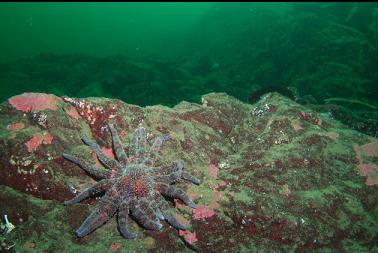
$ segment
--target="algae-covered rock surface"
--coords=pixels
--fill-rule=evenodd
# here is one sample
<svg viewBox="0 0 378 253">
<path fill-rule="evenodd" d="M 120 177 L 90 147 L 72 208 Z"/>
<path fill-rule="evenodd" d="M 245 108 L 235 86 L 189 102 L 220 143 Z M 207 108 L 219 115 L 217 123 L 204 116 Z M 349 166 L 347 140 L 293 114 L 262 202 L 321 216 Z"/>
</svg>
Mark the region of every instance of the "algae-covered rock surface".
<svg viewBox="0 0 378 253">
<path fill-rule="evenodd" d="M 26 93 L 10 98 L 0 106 L 0 215 L 16 227 L 8 230 L 3 219 L 0 240 L 2 251 L 9 252 L 268 252 L 377 252 L 378 230 L 378 140 L 347 128 L 327 114 L 319 114 L 276 93 L 269 93 L 254 104 L 246 104 L 223 93 L 213 93 L 203 96 L 201 104 L 182 102 L 172 108 L 161 106 L 140 107 L 117 100 L 102 98 L 71 98 L 39 93 Z M 177 219 L 188 226 L 187 231 L 177 230 L 164 221 L 162 231 L 148 231 L 129 218 L 129 228 L 138 233 L 137 239 L 127 240 L 118 232 L 116 216 L 84 238 L 76 238 L 75 231 L 95 207 L 99 198 L 90 198 L 70 207 L 62 204 L 96 182 L 78 166 L 64 159 L 62 153 L 74 154 L 89 163 L 101 166 L 93 151 L 81 141 L 80 135 L 84 134 L 100 145 L 105 154 L 113 156 L 111 134 L 107 126 L 113 122 L 127 153 L 129 140 L 135 130 L 141 126 L 147 130 L 149 142 L 163 134 L 169 134 L 172 138 L 163 144 L 160 157 L 162 163 L 182 158 L 185 165 L 184 170 L 201 180 L 200 184 L 177 183 L 198 206 L 193 210 L 176 199 L 167 199 Z"/>
</svg>

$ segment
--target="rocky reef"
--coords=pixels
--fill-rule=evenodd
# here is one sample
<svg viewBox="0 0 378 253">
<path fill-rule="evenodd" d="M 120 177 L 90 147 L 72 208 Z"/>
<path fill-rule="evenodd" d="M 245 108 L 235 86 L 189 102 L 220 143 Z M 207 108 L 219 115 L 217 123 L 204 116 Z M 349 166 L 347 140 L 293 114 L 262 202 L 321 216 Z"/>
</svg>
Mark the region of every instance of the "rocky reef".
<svg viewBox="0 0 378 253">
<path fill-rule="evenodd" d="M 3 219 L 0 233 L 0 249 L 6 252 L 220 252 L 333 252 L 378 252 L 378 206 L 378 140 L 348 128 L 325 113 L 318 113 L 276 93 L 269 93 L 254 104 L 246 104 L 224 93 L 212 93 L 202 96 L 201 104 L 182 102 L 171 108 L 159 105 L 143 107 L 125 103 L 117 99 L 60 97 L 41 93 L 25 93 L 10 98 L 0 105 L 0 214 Z M 93 151 L 80 140 L 80 134 L 84 134 L 99 144 L 106 155 L 113 157 L 109 122 L 117 126 L 121 141 L 126 144 L 134 130 L 141 126 L 146 129 L 149 141 L 163 134 L 169 134 L 172 138 L 164 144 L 160 158 L 162 165 L 178 157 L 184 161 L 186 171 L 201 180 L 201 185 L 178 183 L 198 205 L 197 209 L 191 209 L 178 200 L 167 199 L 175 211 L 175 218 L 190 228 L 186 231 L 177 230 L 165 224 L 161 232 L 145 230 L 130 220 L 129 227 L 140 234 L 135 240 L 125 240 L 117 230 L 116 220 L 112 219 L 101 228 L 83 238 L 77 238 L 73 232 L 90 213 L 98 200 L 92 198 L 67 208 L 63 203 L 96 182 L 82 170 L 62 157 L 62 153 L 74 154 L 89 163 L 96 161 L 97 166 L 101 166 Z"/>
</svg>

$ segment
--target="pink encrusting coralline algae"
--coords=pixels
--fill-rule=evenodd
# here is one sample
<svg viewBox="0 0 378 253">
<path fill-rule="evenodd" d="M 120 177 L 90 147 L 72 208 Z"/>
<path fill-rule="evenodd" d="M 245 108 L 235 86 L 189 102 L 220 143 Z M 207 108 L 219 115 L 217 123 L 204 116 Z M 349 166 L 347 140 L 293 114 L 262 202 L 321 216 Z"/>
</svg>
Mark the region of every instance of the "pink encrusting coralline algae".
<svg viewBox="0 0 378 253">
<path fill-rule="evenodd" d="M 11 97 L 8 101 L 12 106 L 18 110 L 25 112 L 34 111 L 42 111 L 48 109 L 52 110 L 56 110 L 57 109 L 57 105 L 56 104 L 59 100 L 59 98 L 51 94 L 37 93 L 23 93 L 23 94 Z"/>
<path fill-rule="evenodd" d="M 216 178 L 217 178 L 218 172 L 219 170 L 217 166 L 213 164 L 210 164 L 208 168 L 209 173 L 211 177 Z"/>
<path fill-rule="evenodd" d="M 367 144 L 366 144 L 362 146 L 362 148 L 368 156 L 374 157 L 378 157 L 378 143 L 376 142 L 372 142 Z"/>
<path fill-rule="evenodd" d="M 361 176 L 366 176 L 368 175 L 370 171 L 374 171 L 378 169 L 378 167 L 374 165 L 368 164 L 359 164 L 359 172 Z"/>
<path fill-rule="evenodd" d="M 378 185 L 378 167 L 374 164 L 369 164 L 364 162 L 363 155 L 373 157 L 377 157 L 378 152 L 376 147 L 378 146 L 376 142 L 372 142 L 364 145 L 362 146 L 357 145 L 359 144 L 355 144 L 354 143 L 353 148 L 356 154 L 356 157 L 359 163 L 358 167 L 359 169 L 359 174 L 362 176 L 367 176 L 367 178 L 365 184 L 370 186 L 374 185 Z"/>
<path fill-rule="evenodd" d="M 34 137 L 25 143 L 28 151 L 29 152 L 35 151 L 41 144 L 51 144 L 51 143 L 53 139 L 53 135 L 52 137 L 49 133 L 45 132 L 43 135 L 39 133 L 37 133 L 33 136 Z"/>
<path fill-rule="evenodd" d="M 7 128 L 8 130 L 13 131 L 15 132 L 20 130 L 24 128 L 26 126 L 21 122 L 17 122 L 19 123 L 13 123 L 8 125 Z"/>
<path fill-rule="evenodd" d="M 179 235 L 183 237 L 186 242 L 191 245 L 194 243 L 198 241 L 198 237 L 197 239 L 196 234 L 194 231 L 193 233 L 189 231 L 187 231 L 179 230 Z"/>
<path fill-rule="evenodd" d="M 335 132 L 327 132 L 326 135 L 333 140 L 336 140 L 339 136 L 339 134 Z"/>
<path fill-rule="evenodd" d="M 215 211 L 208 208 L 202 205 L 198 205 L 196 209 L 193 209 L 193 219 L 196 220 L 207 218 L 211 217 L 215 215 Z"/>
<path fill-rule="evenodd" d="M 70 105 L 70 106 L 65 108 L 66 113 L 72 118 L 77 120 L 78 118 L 79 120 L 80 116 L 76 109 L 74 108 L 76 107 L 74 107 Z"/>
</svg>

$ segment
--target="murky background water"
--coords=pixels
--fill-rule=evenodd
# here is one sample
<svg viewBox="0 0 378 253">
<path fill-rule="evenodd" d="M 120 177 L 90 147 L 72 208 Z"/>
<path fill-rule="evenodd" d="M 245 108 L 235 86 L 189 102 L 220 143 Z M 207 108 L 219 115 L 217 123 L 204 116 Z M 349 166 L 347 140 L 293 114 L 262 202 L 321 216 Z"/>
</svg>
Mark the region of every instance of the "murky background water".
<svg viewBox="0 0 378 253">
<path fill-rule="evenodd" d="M 101 96 L 120 99 L 126 102 L 143 106 L 157 104 L 172 106 L 184 100 L 198 103 L 202 94 L 215 91 L 228 93 L 246 102 L 254 103 L 261 95 L 271 91 L 276 91 L 322 112 L 330 113 L 348 125 L 371 135 L 376 135 L 377 124 L 378 64 L 378 4 L 374 3 L 2 3 L 0 10 L 0 30 L 2 34 L 0 45 L 0 100 L 4 101 L 11 96 L 27 91 L 51 93 L 76 97 Z"/>
</svg>

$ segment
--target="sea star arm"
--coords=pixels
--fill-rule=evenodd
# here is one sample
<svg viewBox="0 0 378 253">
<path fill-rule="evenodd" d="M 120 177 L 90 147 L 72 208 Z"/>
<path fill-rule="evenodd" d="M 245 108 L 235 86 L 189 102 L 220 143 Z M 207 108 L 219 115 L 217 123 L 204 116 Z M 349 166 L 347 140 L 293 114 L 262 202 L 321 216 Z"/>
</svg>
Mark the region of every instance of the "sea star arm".
<svg viewBox="0 0 378 253">
<path fill-rule="evenodd" d="M 64 153 L 63 156 L 66 159 L 78 165 L 84 170 L 92 176 L 100 179 L 109 178 L 111 174 L 110 171 L 104 170 L 100 168 L 96 168 L 96 167 L 87 163 L 83 160 L 77 157 L 67 154 Z"/>
<path fill-rule="evenodd" d="M 149 201 L 149 204 L 154 211 L 156 215 L 160 220 L 164 220 L 165 219 L 163 214 L 161 210 L 160 211 L 159 202 L 159 197 L 161 197 L 161 194 L 157 192 L 155 192 L 152 196 L 147 198 L 147 201 Z"/>
<path fill-rule="evenodd" d="M 165 199 L 160 195 L 162 194 L 157 194 L 157 200 L 156 198 L 157 203 L 157 207 L 158 205 L 160 211 L 161 211 L 164 218 L 169 224 L 177 229 L 185 230 L 186 228 L 186 226 L 182 224 L 173 216 L 169 210 L 169 207 Z"/>
<path fill-rule="evenodd" d="M 160 222 L 158 217 L 154 211 L 154 210 L 150 205 L 145 199 L 141 199 L 143 200 L 138 201 L 138 203 L 132 206 L 131 211 L 132 214 L 137 221 L 144 227 L 151 230 L 155 230 L 157 231 L 161 230 L 162 226 Z"/>
<path fill-rule="evenodd" d="M 113 181 L 109 179 L 103 179 L 91 187 L 82 192 L 76 196 L 72 199 L 64 202 L 64 205 L 71 205 L 79 202 L 87 198 L 95 195 L 100 192 L 105 191 L 111 188 Z"/>
<path fill-rule="evenodd" d="M 108 157 L 103 153 L 98 144 L 92 142 L 87 138 L 85 136 L 81 136 L 82 139 L 85 144 L 91 147 L 91 148 L 96 154 L 99 159 L 107 168 L 111 169 L 120 170 L 122 167 L 120 163 L 119 162 Z"/>
<path fill-rule="evenodd" d="M 169 212 L 165 213 L 164 212 L 164 216 L 168 223 L 172 226 L 177 229 L 184 230 L 186 230 L 186 226 L 181 223 Z"/>
<path fill-rule="evenodd" d="M 156 178 L 162 182 L 170 184 L 180 179 L 183 179 L 191 182 L 195 184 L 200 184 L 200 180 L 193 176 L 187 172 L 183 171 L 184 167 L 184 162 L 181 160 L 175 160 L 177 161 L 173 161 L 171 165 L 163 167 L 155 168 L 152 172 L 156 171 L 160 172 L 156 176 Z"/>
<path fill-rule="evenodd" d="M 189 199 L 189 198 L 183 190 L 172 185 L 162 183 L 158 185 L 158 191 L 162 194 L 169 197 L 178 199 L 182 200 L 185 204 L 192 208 L 196 208 L 197 206 L 193 201 Z"/>
<path fill-rule="evenodd" d="M 117 210 L 117 204 L 115 200 L 115 199 L 108 197 L 116 193 L 112 192 L 109 192 L 109 190 L 101 200 L 100 200 L 95 209 L 86 219 L 82 224 L 76 231 L 76 235 L 81 238 L 87 235 L 102 225 L 106 222 L 114 215 Z"/>
<path fill-rule="evenodd" d="M 169 134 L 165 134 L 167 135 L 164 135 L 157 137 L 152 145 L 146 155 L 146 159 L 145 164 L 149 166 L 153 166 L 155 161 L 155 160 L 159 159 L 159 153 L 164 142 L 170 139 L 170 135 Z"/>
<path fill-rule="evenodd" d="M 168 134 L 160 136 L 157 138 L 156 138 L 152 146 L 151 145 L 150 152 L 152 153 L 156 153 L 160 151 L 161 149 L 161 147 L 164 142 L 169 140 L 170 139 L 170 135 Z"/>
<path fill-rule="evenodd" d="M 145 153 L 145 151 L 147 143 L 147 135 L 145 130 L 143 127 L 139 127 L 134 133 L 131 139 L 129 147 L 130 151 L 130 153 L 136 156 L 137 157 L 142 157 Z"/>
<path fill-rule="evenodd" d="M 187 172 L 183 171 L 181 177 L 181 178 L 191 182 L 197 185 L 199 185 L 200 184 L 200 180 L 193 176 Z"/>
<path fill-rule="evenodd" d="M 122 235 L 127 239 L 132 239 L 136 238 L 137 234 L 129 231 L 128 228 L 128 222 L 129 208 L 127 203 L 125 202 L 123 202 L 120 206 L 118 214 L 118 221 L 119 229 Z"/>
<path fill-rule="evenodd" d="M 111 131 L 113 142 L 114 149 L 118 160 L 121 164 L 123 166 L 125 166 L 127 163 L 128 158 L 127 157 L 126 153 L 125 153 L 117 131 L 114 127 L 110 122 L 109 127 L 110 131 Z"/>
<path fill-rule="evenodd" d="M 182 160 L 178 160 L 174 161 L 168 166 L 153 168 L 152 172 L 157 174 L 155 178 L 159 181 L 165 183 L 169 184 L 181 179 L 182 174 L 182 170 L 184 166 L 184 164 Z"/>
</svg>

